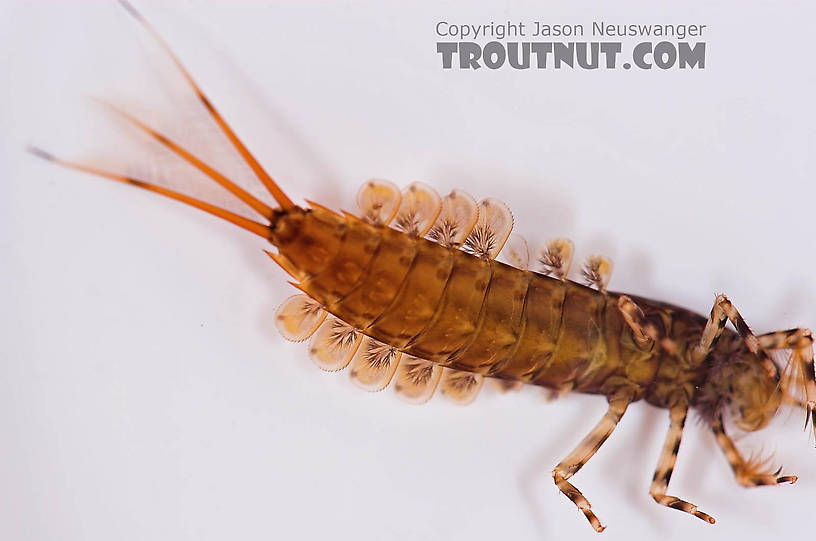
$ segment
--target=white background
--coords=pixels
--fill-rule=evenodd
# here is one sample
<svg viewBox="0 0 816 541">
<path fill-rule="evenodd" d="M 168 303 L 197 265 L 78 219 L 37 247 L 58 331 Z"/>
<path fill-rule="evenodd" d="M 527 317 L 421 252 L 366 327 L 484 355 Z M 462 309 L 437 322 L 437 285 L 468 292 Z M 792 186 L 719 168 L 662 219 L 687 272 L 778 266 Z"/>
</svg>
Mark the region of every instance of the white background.
<svg viewBox="0 0 816 541">
<path fill-rule="evenodd" d="M 262 241 L 217 220 L 157 197 L 42 163 L 22 151 L 32 141 L 60 154 L 103 148 L 125 168 L 128 149 L 86 136 L 94 130 L 82 111 L 85 93 L 105 96 L 110 85 L 148 91 L 156 74 L 136 65 L 149 41 L 114 2 L 5 2 L 0 10 L 0 127 L 0 504 L 1 539 L 460 539 L 595 539 L 583 516 L 553 486 L 549 472 L 604 413 L 604 400 L 577 395 L 546 404 L 537 388 L 503 396 L 486 390 L 472 406 L 459 408 L 438 397 L 422 407 L 404 405 L 389 391 L 370 395 L 351 386 L 345 373 L 327 375 L 310 365 L 304 345 L 284 343 L 271 325 L 275 307 L 291 292 L 284 275 L 261 251 Z M 163 33 L 234 127 L 290 195 L 353 210 L 354 192 L 366 177 L 384 177 L 403 185 L 419 179 L 444 192 L 455 187 L 505 200 L 514 211 L 518 231 L 536 245 L 555 235 L 573 238 L 579 258 L 600 251 L 616 261 L 611 287 L 670 301 L 707 313 L 716 293 L 726 292 L 756 331 L 816 325 L 816 280 L 812 242 L 814 79 L 811 42 L 814 8 L 807 2 L 586 2 L 580 10 L 569 2 L 436 2 L 417 5 L 377 2 L 187 2 L 138 4 Z M 739 441 L 744 450 L 776 451 L 776 462 L 801 478 L 795 486 L 746 490 L 734 484 L 728 465 L 704 428 L 690 421 L 670 490 L 718 518 L 715 527 L 652 503 L 647 490 L 667 426 L 667 412 L 637 403 L 605 447 L 575 478 L 606 526 L 605 539 L 659 536 L 664 539 L 795 538 L 810 534 L 816 490 L 816 452 L 801 428 L 802 414 L 782 415 L 772 427 Z M 435 47 L 435 22 L 475 23 L 509 18 L 564 23 L 706 23 L 707 65 L 705 71 L 443 71 Z"/>
</svg>

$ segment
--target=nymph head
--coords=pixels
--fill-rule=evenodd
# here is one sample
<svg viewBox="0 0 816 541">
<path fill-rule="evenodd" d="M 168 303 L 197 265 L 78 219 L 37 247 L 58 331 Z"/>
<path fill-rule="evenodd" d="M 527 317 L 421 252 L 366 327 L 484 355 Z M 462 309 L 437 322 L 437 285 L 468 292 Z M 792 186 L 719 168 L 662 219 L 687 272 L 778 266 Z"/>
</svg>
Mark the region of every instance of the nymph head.
<svg viewBox="0 0 816 541">
<path fill-rule="evenodd" d="M 709 372 L 708 378 L 700 390 L 700 403 L 705 415 L 711 419 L 727 412 L 736 426 L 747 431 L 756 431 L 766 426 L 778 411 L 782 402 L 783 394 L 780 384 L 779 370 L 770 359 L 758 357 L 745 350 L 738 350 L 724 358 L 715 360 Z"/>
<path fill-rule="evenodd" d="M 765 427 L 776 414 L 781 404 L 783 395 L 779 383 L 779 372 L 777 368 L 768 358 L 766 363 L 752 355 L 745 358 L 738 358 L 729 371 L 727 396 L 733 421 L 740 428 L 747 431 L 754 431 Z"/>
</svg>

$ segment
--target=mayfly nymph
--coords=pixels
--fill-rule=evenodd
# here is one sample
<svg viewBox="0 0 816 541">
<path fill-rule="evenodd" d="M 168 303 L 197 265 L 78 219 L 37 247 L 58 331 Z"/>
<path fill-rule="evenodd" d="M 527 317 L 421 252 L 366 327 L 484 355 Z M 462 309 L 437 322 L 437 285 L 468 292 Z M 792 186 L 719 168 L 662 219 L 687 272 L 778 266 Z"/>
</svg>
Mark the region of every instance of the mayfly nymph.
<svg viewBox="0 0 816 541">
<path fill-rule="evenodd" d="M 265 239 L 275 250 L 266 253 L 292 277 L 292 285 L 301 291 L 281 304 L 274 321 L 285 339 L 308 342 L 308 356 L 321 368 L 330 372 L 348 368 L 352 380 L 365 390 L 380 391 L 391 384 L 399 396 L 412 404 L 428 401 L 437 389 L 458 403 L 467 404 L 475 398 L 487 377 L 506 390 L 530 383 L 559 393 L 576 392 L 605 396 L 609 409 L 592 430 L 553 470 L 554 482 L 599 532 L 604 529 L 585 496 L 569 481 L 608 439 L 630 404 L 642 400 L 669 411 L 669 428 L 649 492 L 657 503 L 714 523 L 714 519 L 691 503 L 667 493 L 688 413 L 692 408 L 700 414 L 731 465 L 737 481 L 746 487 L 796 482 L 796 477 L 770 467 L 766 460 L 744 458 L 725 429 L 725 417 L 747 432 L 764 428 L 786 403 L 801 406 L 816 430 L 816 377 L 814 373 L 812 332 L 803 328 L 755 335 L 725 295 L 717 296 L 709 317 L 666 303 L 607 289 L 613 264 L 602 256 L 591 256 L 580 271 L 585 284 L 568 279 L 574 252 L 571 240 L 555 238 L 531 257 L 525 239 L 511 234 L 513 219 L 507 205 L 491 197 L 478 202 L 459 189 L 442 197 L 425 184 L 414 183 L 402 190 L 384 180 L 367 181 L 356 196 L 360 214 L 337 212 L 317 203 L 295 204 L 252 156 L 160 36 L 128 3 L 122 4 L 150 32 L 169 55 L 217 124 L 278 205 L 267 205 L 190 152 L 133 115 L 114 108 L 114 112 L 217 183 L 262 217 L 259 222 L 148 181 L 59 158 L 33 147 L 32 153 L 55 163 L 157 193 L 215 215 Z M 789 350 L 786 361 L 778 365 L 770 355 L 776 350 Z"/>
</svg>

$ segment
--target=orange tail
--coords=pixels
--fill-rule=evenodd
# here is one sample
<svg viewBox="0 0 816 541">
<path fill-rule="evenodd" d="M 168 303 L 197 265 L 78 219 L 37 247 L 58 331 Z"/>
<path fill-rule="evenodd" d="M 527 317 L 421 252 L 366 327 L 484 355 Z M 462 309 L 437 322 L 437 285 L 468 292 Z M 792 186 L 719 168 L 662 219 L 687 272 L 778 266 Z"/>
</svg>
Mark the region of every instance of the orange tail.
<svg viewBox="0 0 816 541">
<path fill-rule="evenodd" d="M 260 164 L 241 141 L 209 100 L 173 51 L 160 35 L 138 11 L 126 0 L 119 0 L 122 5 L 133 17 L 139 21 L 165 51 L 187 81 L 199 99 L 223 132 L 228 138 L 244 160 L 251 168 L 283 210 L 289 210 L 295 207 L 293 203 Z"/>
<path fill-rule="evenodd" d="M 294 204 L 248 150 L 218 112 L 168 45 L 155 30 L 127 0 L 119 0 L 124 8 L 146 28 L 172 60 L 216 123 L 283 210 L 287 211 L 296 208 Z M 54 155 L 35 147 L 29 147 L 29 151 L 41 158 L 60 165 L 138 187 L 184 203 L 219 217 L 244 229 L 268 239 L 270 232 L 270 226 L 249 219 L 211 204 L 170 189 L 138 179 L 55 157 Z M 226 189 L 270 222 L 274 219 L 275 209 L 255 197 L 181 146 L 128 113 L 103 102 L 109 108 L 152 137 Z"/>
<path fill-rule="evenodd" d="M 43 159 L 71 169 L 82 171 L 157 193 L 169 198 L 179 201 L 225 220 L 264 238 L 268 239 L 271 231 L 269 226 L 250 220 L 239 215 L 211 204 L 164 187 L 127 176 L 109 172 L 89 166 L 72 162 L 58 158 L 47 152 L 36 147 L 31 146 L 27 149 L 33 154 Z"/>
</svg>

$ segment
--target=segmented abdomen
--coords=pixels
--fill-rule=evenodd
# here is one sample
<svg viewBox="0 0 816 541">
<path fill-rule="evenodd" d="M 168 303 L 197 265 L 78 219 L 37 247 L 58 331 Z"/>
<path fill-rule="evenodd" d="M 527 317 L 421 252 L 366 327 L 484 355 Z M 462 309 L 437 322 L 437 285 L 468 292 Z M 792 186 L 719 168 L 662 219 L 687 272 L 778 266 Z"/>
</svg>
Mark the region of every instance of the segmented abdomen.
<svg viewBox="0 0 816 541">
<path fill-rule="evenodd" d="M 417 385 L 440 379 L 437 365 L 451 369 L 448 386 L 477 387 L 481 375 L 557 388 L 569 386 L 590 392 L 597 391 L 604 379 L 616 373 L 625 373 L 625 364 L 634 357 L 645 357 L 642 351 L 621 346 L 626 329 L 615 302 L 616 298 L 573 282 L 525 271 L 492 259 L 507 239 L 512 222 L 506 225 L 506 232 L 496 231 L 485 225 L 479 236 L 468 238 L 470 254 L 457 247 L 464 239 L 460 220 L 438 219 L 433 241 L 378 223 L 377 209 L 392 214 L 382 203 L 368 214 L 370 222 L 349 215 L 339 216 L 320 208 L 304 213 L 299 229 L 305 233 L 279 245 L 282 265 L 300 280 L 298 287 L 335 318 L 323 324 L 346 329 L 346 348 L 337 353 L 337 369 L 352 363 L 352 376 L 364 387 L 375 391 L 388 383 L 401 359 L 406 368 L 398 373 L 398 386 L 415 377 Z M 480 208 L 487 217 L 503 216 L 497 202 L 480 203 Z M 319 333 L 323 345 L 312 346 L 312 355 L 325 355 L 332 342 Z M 468 206 L 462 194 L 456 199 L 446 198 L 447 210 Z M 321 259 L 308 259 L 303 253 L 320 244 Z M 417 223 L 398 219 L 397 223 Z"/>
</svg>

